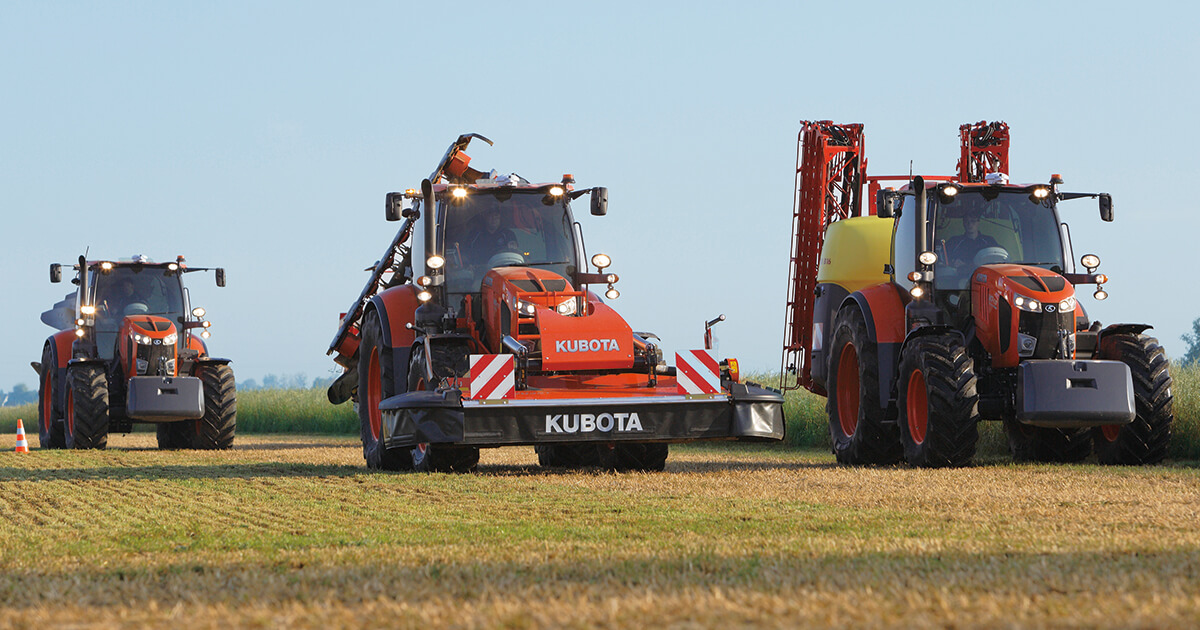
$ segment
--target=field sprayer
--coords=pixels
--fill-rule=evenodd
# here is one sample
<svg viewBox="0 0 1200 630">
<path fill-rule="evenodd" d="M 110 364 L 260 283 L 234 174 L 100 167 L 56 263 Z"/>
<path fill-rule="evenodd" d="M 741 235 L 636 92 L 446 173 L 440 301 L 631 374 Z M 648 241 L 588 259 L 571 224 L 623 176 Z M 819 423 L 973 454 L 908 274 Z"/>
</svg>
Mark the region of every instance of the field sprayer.
<svg viewBox="0 0 1200 630">
<path fill-rule="evenodd" d="M 184 274 L 212 269 L 188 266 L 182 256 L 169 263 L 156 263 L 141 254 L 125 260 L 88 260 L 82 255 L 74 266 L 76 290 L 41 316 L 43 322 L 59 331 L 45 341 L 41 362 L 31 364 L 39 374 L 39 435 L 42 448 L 106 448 L 108 433 L 130 431 L 134 422 L 156 423 L 159 448 L 223 449 L 232 446 L 236 421 L 236 389 L 229 360 L 210 356 L 204 339 L 209 335 L 204 309 L 190 307 L 190 296 L 182 281 Z M 62 264 L 51 264 L 49 277 L 54 284 L 62 280 Z M 225 286 L 225 269 L 216 268 L 216 285 Z"/>
<path fill-rule="evenodd" d="M 1059 214 L 1062 201 L 1097 197 L 1102 220 L 1113 221 L 1113 203 L 1109 194 L 1062 192 L 1060 175 L 1052 175 L 1047 183 L 1015 184 L 1008 181 L 1009 128 L 1003 121 L 960 126 L 961 153 L 957 176 L 867 176 L 861 124 L 805 122 L 799 136 L 791 260 L 782 365 L 784 389 L 801 386 L 828 397 L 829 426 L 837 461 L 852 464 L 886 464 L 904 459 L 914 466 L 953 466 L 967 464 L 975 454 L 979 420 L 1002 420 L 1012 455 L 1019 461 L 1078 461 L 1095 452 L 1104 464 L 1158 463 L 1166 455 L 1173 418 L 1169 363 L 1157 340 L 1144 334 L 1149 324 L 1104 325 L 1090 319 L 1074 293 L 1078 285 L 1095 284 L 1095 299 L 1107 298 L 1097 255 L 1081 256 L 1082 272 L 1076 270 L 1069 229 Z M 883 188 L 888 181 L 902 184 L 899 189 Z"/>
<path fill-rule="evenodd" d="M 609 302 L 619 296 L 609 257 L 600 253 L 590 258 L 597 271 L 588 271 L 580 226 L 572 215 L 571 202 L 587 195 L 593 216 L 607 214 L 606 188 L 575 189 L 571 174 L 554 183 L 533 183 L 518 176 L 476 171 L 463 151 L 477 134 L 465 134 L 452 144 L 421 188 L 386 195 L 386 216 L 400 225 L 361 293 L 342 317 L 329 351 L 346 372 L 328 389 L 331 402 L 357 401 L 365 462 L 374 469 L 462 471 L 475 468 L 481 447 L 535 445 L 542 466 L 598 465 L 619 469 L 662 470 L 670 443 L 706 439 L 779 440 L 784 435 L 781 394 L 740 380 L 736 359 L 717 361 L 708 350 L 677 353 L 675 367 L 665 364 L 654 334 L 636 331 L 589 287 L 602 286 Z"/>
</svg>

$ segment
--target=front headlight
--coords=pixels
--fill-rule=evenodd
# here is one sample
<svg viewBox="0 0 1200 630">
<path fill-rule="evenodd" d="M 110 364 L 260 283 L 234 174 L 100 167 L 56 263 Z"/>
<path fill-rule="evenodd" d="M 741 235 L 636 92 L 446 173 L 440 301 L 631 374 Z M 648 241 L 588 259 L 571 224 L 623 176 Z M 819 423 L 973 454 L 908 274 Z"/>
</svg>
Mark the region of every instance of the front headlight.
<svg viewBox="0 0 1200 630">
<path fill-rule="evenodd" d="M 1077 303 L 1076 297 L 1072 296 L 1065 299 L 1059 302 L 1058 307 L 1060 312 L 1071 312 L 1075 310 Z"/>
<path fill-rule="evenodd" d="M 173 333 L 163 339 L 163 343 L 166 345 L 173 345 L 177 342 L 178 338 L 177 334 Z"/>
<path fill-rule="evenodd" d="M 556 310 L 559 315 L 568 316 L 573 315 L 576 311 L 576 300 L 573 298 L 559 304 L 556 308 Z"/>
<path fill-rule="evenodd" d="M 1014 297 L 1014 304 L 1018 309 L 1029 312 L 1042 312 L 1042 305 L 1039 301 L 1019 295 Z"/>
<path fill-rule="evenodd" d="M 535 312 L 535 305 L 521 299 L 518 303 L 518 312 L 523 315 L 532 316 Z"/>
</svg>

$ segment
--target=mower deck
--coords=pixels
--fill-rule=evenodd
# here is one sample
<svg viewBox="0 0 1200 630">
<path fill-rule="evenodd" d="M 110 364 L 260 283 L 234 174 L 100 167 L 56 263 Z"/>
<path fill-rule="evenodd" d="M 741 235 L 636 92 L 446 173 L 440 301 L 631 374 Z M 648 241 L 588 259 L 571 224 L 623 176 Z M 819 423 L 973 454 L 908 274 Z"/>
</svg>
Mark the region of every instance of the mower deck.
<svg viewBox="0 0 1200 630">
<path fill-rule="evenodd" d="M 727 392 L 713 395 L 680 395 L 674 387 L 613 388 L 519 391 L 510 400 L 465 400 L 460 389 L 409 392 L 388 398 L 381 403 L 384 444 L 389 448 L 411 447 L 420 443 L 449 444 L 484 447 L 574 442 L 658 441 L 663 442 L 728 439 L 755 441 L 778 441 L 784 436 L 783 395 L 756 385 L 734 383 Z"/>
</svg>

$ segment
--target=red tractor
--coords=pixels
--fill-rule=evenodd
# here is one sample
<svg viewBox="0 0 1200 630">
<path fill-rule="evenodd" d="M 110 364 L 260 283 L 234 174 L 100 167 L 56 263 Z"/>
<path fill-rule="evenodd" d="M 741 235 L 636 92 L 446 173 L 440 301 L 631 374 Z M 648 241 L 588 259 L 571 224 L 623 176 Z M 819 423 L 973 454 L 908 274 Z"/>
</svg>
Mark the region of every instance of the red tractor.
<svg viewBox="0 0 1200 630">
<path fill-rule="evenodd" d="M 1097 198 L 1102 220 L 1114 220 L 1109 194 L 1065 192 L 1058 174 L 1043 183 L 1011 183 L 1008 176 L 1009 127 L 1002 121 L 961 126 L 961 155 L 957 176 L 867 176 L 861 125 L 805 122 L 799 141 L 783 371 L 796 377 L 794 384 L 826 396 L 831 436 L 839 463 L 886 464 L 904 459 L 914 466 L 963 466 L 974 456 L 980 420 L 1002 421 L 1013 457 L 1019 461 L 1080 461 L 1095 452 L 1102 464 L 1154 464 L 1166 456 L 1173 420 L 1169 363 L 1157 340 L 1143 333 L 1151 326 L 1133 323 L 1104 326 L 1089 317 L 1075 295 L 1079 285 L 1094 284 L 1097 301 L 1107 297 L 1097 255 L 1082 255 L 1079 270 L 1059 204 L 1082 198 Z M 899 182 L 899 189 L 883 188 L 886 182 Z"/>
<path fill-rule="evenodd" d="M 329 351 L 346 371 L 329 389 L 330 402 L 357 401 L 364 456 L 369 467 L 382 469 L 463 471 L 475 468 L 481 447 L 535 445 L 543 466 L 599 465 L 619 469 L 662 470 L 670 443 L 704 439 L 779 440 L 784 435 L 781 394 L 740 380 L 736 360 L 717 361 L 707 349 L 677 354 L 675 367 L 665 363 L 655 335 L 635 330 L 608 304 L 619 296 L 608 255 L 592 256 L 595 271 L 588 270 L 581 230 L 573 215 L 571 202 L 588 195 L 593 216 L 606 215 L 607 192 L 605 188 L 575 189 L 572 175 L 550 183 L 533 183 L 518 176 L 476 171 L 463 151 L 476 135 L 467 133 L 454 142 L 420 189 L 387 194 L 387 219 L 402 222 L 364 289 L 343 316 Z"/>
<path fill-rule="evenodd" d="M 32 364 L 39 374 L 39 438 L 43 448 L 105 449 L 109 432 L 130 432 L 134 422 L 156 423 L 159 448 L 223 449 L 232 446 L 236 420 L 236 396 L 234 376 L 228 360 L 209 356 L 205 340 L 209 334 L 202 307 L 192 308 L 181 278 L 187 273 L 211 270 L 188 266 L 182 256 L 170 263 L 156 263 L 141 255 L 120 261 L 80 259 L 75 266 L 77 291 L 42 314 L 42 321 L 59 330 L 45 342 L 41 362 Z M 50 266 L 51 283 L 62 281 L 62 264 Z M 225 270 L 216 268 L 216 285 L 225 286 Z"/>
</svg>

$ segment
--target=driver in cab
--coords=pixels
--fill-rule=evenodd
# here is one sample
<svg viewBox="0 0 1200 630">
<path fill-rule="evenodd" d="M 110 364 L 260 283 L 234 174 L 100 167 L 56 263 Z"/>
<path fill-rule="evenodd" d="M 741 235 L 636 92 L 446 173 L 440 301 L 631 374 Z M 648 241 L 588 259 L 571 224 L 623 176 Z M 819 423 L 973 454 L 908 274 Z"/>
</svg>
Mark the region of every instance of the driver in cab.
<svg viewBox="0 0 1200 630">
<path fill-rule="evenodd" d="M 946 245 L 946 256 L 951 266 L 957 269 L 973 268 L 976 255 L 985 248 L 1000 246 L 993 237 L 980 233 L 980 226 L 982 215 L 982 211 L 978 209 L 968 209 L 962 219 L 964 233 L 951 237 Z"/>
<path fill-rule="evenodd" d="M 499 212 L 488 212 L 485 217 L 483 225 L 479 227 L 468 236 L 465 246 L 469 256 L 477 264 L 483 264 L 497 254 L 504 252 L 516 252 L 519 248 L 517 240 L 511 230 L 501 228 L 501 217 Z"/>
</svg>

